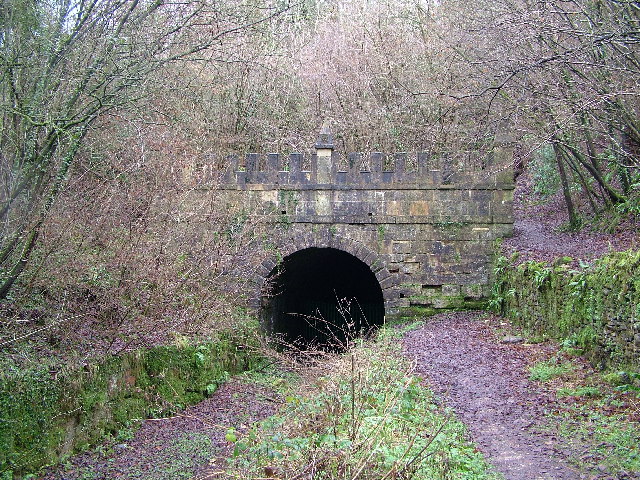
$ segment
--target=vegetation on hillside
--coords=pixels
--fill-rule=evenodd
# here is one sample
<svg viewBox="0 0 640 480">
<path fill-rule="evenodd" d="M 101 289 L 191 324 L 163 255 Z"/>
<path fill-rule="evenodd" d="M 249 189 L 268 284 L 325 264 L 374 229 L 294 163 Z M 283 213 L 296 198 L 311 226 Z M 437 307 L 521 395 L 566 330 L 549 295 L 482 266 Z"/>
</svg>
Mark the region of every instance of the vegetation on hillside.
<svg viewBox="0 0 640 480">
<path fill-rule="evenodd" d="M 356 479 L 501 479 L 501 475 L 494 471 L 468 437 L 466 428 L 449 409 L 441 407 L 430 390 L 413 371 L 413 367 L 401 354 L 400 340 L 403 331 L 393 328 L 382 328 L 376 339 L 352 347 L 343 355 L 322 355 L 309 365 L 294 370 L 305 376 L 279 372 L 280 378 L 268 375 L 252 376 L 254 380 L 278 386 L 286 402 L 277 414 L 262 421 L 246 432 L 240 433 L 232 427 L 227 431 L 227 440 L 233 444 L 233 454 L 221 478 L 289 478 Z"/>
<path fill-rule="evenodd" d="M 228 300 L 242 294 L 242 272 L 229 277 L 228 258 L 251 251 L 256 263 L 271 246 L 258 225 L 250 224 L 239 206 L 219 204 L 213 178 L 207 201 L 194 204 L 189 192 L 201 183 L 203 169 L 223 166 L 226 152 L 308 151 L 323 121 L 336 133 L 340 152 L 368 150 L 421 150 L 448 159 L 453 167 L 470 162 L 486 166 L 495 143 L 514 142 L 516 168 L 523 168 L 536 154 L 564 194 L 571 229 L 593 215 L 638 215 L 640 125 L 638 103 L 640 7 L 630 0 L 543 1 L 505 0 L 471 4 L 457 1 L 401 0 L 343 2 L 306 0 L 296 3 L 238 0 L 221 4 L 204 0 L 177 3 L 163 1 L 67 0 L 9 1 L 0 6 L 0 176 L 0 293 L 6 317 L 28 332 L 51 305 L 66 318 L 81 315 L 118 325 L 136 318 L 172 317 L 167 326 L 210 323 L 212 310 L 228 311 Z M 26 308 L 28 319 L 14 317 Z"/>
</svg>

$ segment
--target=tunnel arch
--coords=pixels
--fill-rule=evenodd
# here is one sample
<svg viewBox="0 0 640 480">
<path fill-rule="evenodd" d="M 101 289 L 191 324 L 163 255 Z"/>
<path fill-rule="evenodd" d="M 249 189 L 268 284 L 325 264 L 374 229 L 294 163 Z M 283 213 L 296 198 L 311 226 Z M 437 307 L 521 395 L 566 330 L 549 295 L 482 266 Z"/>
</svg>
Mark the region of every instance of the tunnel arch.
<svg viewBox="0 0 640 480">
<path fill-rule="evenodd" d="M 366 332 L 384 322 L 385 310 L 385 298 L 377 275 L 369 265 L 355 255 L 342 249 L 326 246 L 308 246 L 290 253 L 271 269 L 265 278 L 261 294 L 261 317 L 264 325 L 269 333 L 289 344 L 334 349 L 338 349 L 349 339 Z M 382 268 L 376 265 L 378 273 Z"/>
</svg>

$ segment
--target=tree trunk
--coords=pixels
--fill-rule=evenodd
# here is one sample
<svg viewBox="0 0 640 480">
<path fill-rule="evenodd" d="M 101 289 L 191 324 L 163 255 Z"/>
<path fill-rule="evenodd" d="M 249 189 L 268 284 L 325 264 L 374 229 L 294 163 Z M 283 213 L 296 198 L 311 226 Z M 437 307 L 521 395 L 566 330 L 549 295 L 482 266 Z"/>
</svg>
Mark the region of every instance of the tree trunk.
<svg viewBox="0 0 640 480">
<path fill-rule="evenodd" d="M 13 285 L 24 269 L 33 250 L 36 244 L 37 236 L 38 238 L 41 222 L 39 222 L 31 231 L 26 238 L 23 245 L 21 254 L 19 259 L 8 274 L 7 278 L 4 280 L 0 286 L 0 299 L 5 299 Z"/>
<path fill-rule="evenodd" d="M 580 223 L 571 197 L 568 180 L 565 169 L 564 164 L 563 154 L 562 150 L 558 144 L 554 141 L 553 145 L 555 156 L 560 176 L 563 193 L 569 216 L 569 225 L 570 229 L 577 229 Z"/>
</svg>

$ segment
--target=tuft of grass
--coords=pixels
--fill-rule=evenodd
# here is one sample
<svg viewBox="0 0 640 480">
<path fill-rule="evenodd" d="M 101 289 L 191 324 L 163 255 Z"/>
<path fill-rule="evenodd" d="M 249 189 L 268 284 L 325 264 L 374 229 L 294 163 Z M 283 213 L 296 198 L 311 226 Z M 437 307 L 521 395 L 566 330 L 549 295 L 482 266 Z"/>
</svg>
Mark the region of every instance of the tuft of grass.
<svg viewBox="0 0 640 480">
<path fill-rule="evenodd" d="M 576 388 L 562 388 L 558 389 L 557 394 L 558 397 L 597 397 L 601 395 L 600 388 L 593 386 L 581 386 Z"/>
<path fill-rule="evenodd" d="M 571 371 L 572 367 L 570 363 L 558 363 L 556 359 L 549 359 L 551 360 L 539 362 L 529 367 L 530 374 L 529 379 L 532 381 L 546 382 L 550 380 L 561 376 Z"/>
<path fill-rule="evenodd" d="M 375 341 L 362 342 L 342 355 L 325 355 L 317 365 L 316 375 L 299 375 L 297 384 L 291 384 L 283 406 L 278 414 L 254 426 L 248 434 L 233 439 L 234 454 L 225 478 L 314 478 L 327 480 L 360 479 L 387 479 L 410 478 L 417 480 L 431 480 L 448 478 L 493 480 L 501 477 L 493 472 L 473 444 L 468 441 L 465 426 L 455 419 L 450 411 L 436 405 L 432 394 L 413 373 L 410 366 L 401 354 L 398 329 L 383 328 Z"/>
</svg>

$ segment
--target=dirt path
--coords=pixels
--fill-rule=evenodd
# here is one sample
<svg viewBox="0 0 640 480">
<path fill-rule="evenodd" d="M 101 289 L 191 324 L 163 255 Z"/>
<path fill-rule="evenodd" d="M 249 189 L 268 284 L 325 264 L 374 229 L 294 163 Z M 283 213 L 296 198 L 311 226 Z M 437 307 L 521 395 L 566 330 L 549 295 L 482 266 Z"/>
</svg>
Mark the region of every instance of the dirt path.
<svg viewBox="0 0 640 480">
<path fill-rule="evenodd" d="M 453 408 L 456 414 L 468 427 L 473 438 L 490 463 L 509 480 L 543 480 L 614 479 L 605 472 L 590 471 L 582 474 L 570 467 L 561 441 L 550 434 L 540 434 L 546 408 L 553 409 L 557 398 L 538 384 L 529 381 L 527 366 L 542 357 L 551 355 L 551 346 L 501 342 L 503 335 L 499 319 L 476 312 L 442 314 L 429 318 L 424 326 L 406 334 L 404 341 L 405 354 L 416 361 L 417 371 L 425 378 L 440 400 Z M 279 401 L 266 389 L 233 379 L 217 391 L 213 396 L 173 418 L 144 421 L 140 429 L 130 438 L 120 438 L 94 451 L 73 457 L 65 465 L 49 471 L 42 480 L 109 480 L 113 479 L 168 480 L 188 479 L 199 480 L 218 478 L 230 453 L 230 443 L 224 438 L 230 426 L 242 433 L 254 422 L 274 413 Z M 637 478 L 625 476 L 616 478 Z"/>
<path fill-rule="evenodd" d="M 573 258 L 576 265 L 582 260 L 591 261 L 604 255 L 611 251 L 623 251 L 631 248 L 636 249 L 640 248 L 640 218 L 627 218 L 609 232 L 595 231 L 586 228 L 578 232 L 563 232 L 561 226 L 568 224 L 568 217 L 561 192 L 543 200 L 534 193 L 533 180 L 525 173 L 518 178 L 514 195 L 514 235 L 510 238 L 505 238 L 503 242 L 503 253 L 507 256 L 518 253 L 518 262 L 532 261 L 551 262 L 560 257 L 567 256 Z"/>
<path fill-rule="evenodd" d="M 534 386 L 527 379 L 526 365 L 530 347 L 520 344 L 501 344 L 477 313 L 452 313 L 430 318 L 424 326 L 407 334 L 404 343 L 406 354 L 416 360 L 418 371 L 469 428 L 473 438 L 491 463 L 509 480 L 568 480 L 584 478 L 565 463 L 558 440 L 534 432 L 534 428 L 542 423 L 543 406 L 550 401 L 544 393 L 536 392 Z"/>
<path fill-rule="evenodd" d="M 41 480 L 133 480 L 166 480 L 215 478 L 215 472 L 220 470 L 229 452 L 229 443 L 225 438 L 229 427 L 236 427 L 240 433 L 253 423 L 274 413 L 276 402 L 271 398 L 272 393 L 260 387 L 231 379 L 209 398 L 174 417 L 162 419 L 144 421 L 131 439 L 120 439 L 97 450 L 72 457 L 66 464 L 48 472 Z"/>
</svg>

